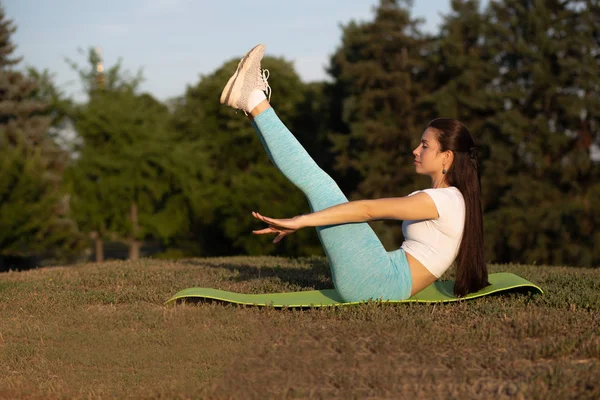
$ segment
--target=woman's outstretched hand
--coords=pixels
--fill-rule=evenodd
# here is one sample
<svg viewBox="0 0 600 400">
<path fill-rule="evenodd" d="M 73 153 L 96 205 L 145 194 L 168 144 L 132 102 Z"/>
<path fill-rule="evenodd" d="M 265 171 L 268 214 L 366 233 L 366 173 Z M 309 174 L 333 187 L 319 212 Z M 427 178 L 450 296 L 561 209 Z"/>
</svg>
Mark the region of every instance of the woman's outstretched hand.
<svg viewBox="0 0 600 400">
<path fill-rule="evenodd" d="M 273 240 L 273 243 L 277 243 L 286 236 L 290 234 L 303 227 L 304 227 L 300 222 L 300 216 L 295 217 L 287 219 L 279 219 L 271 218 L 263 216 L 257 212 L 252 212 L 253 217 L 262 221 L 269 225 L 267 228 L 253 231 L 254 234 L 270 234 L 275 233 L 279 235 Z"/>
</svg>

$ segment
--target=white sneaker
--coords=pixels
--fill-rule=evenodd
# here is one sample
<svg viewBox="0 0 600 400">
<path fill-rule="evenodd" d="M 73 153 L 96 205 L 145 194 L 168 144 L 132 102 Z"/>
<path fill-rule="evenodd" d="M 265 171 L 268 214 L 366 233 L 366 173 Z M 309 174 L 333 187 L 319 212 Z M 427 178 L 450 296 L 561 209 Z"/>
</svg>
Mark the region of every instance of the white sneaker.
<svg viewBox="0 0 600 400">
<path fill-rule="evenodd" d="M 241 59 L 235 72 L 230 78 L 222 92 L 220 99 L 221 103 L 243 111 L 247 113 L 258 104 L 250 104 L 249 100 L 253 91 L 258 90 L 266 92 L 269 100 L 270 100 L 271 89 L 267 81 L 269 74 L 269 70 L 261 70 L 260 64 L 265 52 L 265 45 L 259 44 L 253 48 Z"/>
</svg>

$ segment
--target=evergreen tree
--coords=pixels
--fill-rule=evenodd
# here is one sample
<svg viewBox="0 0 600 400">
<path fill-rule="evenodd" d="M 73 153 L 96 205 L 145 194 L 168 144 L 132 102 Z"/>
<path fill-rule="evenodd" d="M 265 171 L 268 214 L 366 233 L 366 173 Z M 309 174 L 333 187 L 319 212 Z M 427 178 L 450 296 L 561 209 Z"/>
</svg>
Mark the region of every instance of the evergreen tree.
<svg viewBox="0 0 600 400">
<path fill-rule="evenodd" d="M 487 176 L 485 189 L 488 199 L 488 217 L 486 224 L 494 240 L 488 243 L 494 261 L 507 262 L 565 264 L 588 266 L 600 263 L 597 252 L 599 217 L 597 206 L 598 165 L 591 158 L 591 145 L 598 140 L 598 92 L 600 81 L 598 34 L 598 8 L 593 2 L 548 0 L 506 0 L 501 2 L 491 2 L 488 10 L 491 22 L 487 43 L 493 53 L 498 73 L 493 90 L 502 94 L 505 102 L 496 115 L 488 120 L 485 129 L 489 138 L 490 156 L 486 163 Z"/>
<path fill-rule="evenodd" d="M 77 234 L 74 223 L 67 218 L 68 209 L 62 185 L 62 175 L 66 160 L 65 155 L 48 134 L 52 119 L 49 115 L 48 104 L 43 102 L 38 95 L 38 87 L 34 81 L 13 68 L 20 60 L 12 57 L 15 47 L 9 39 L 16 29 L 11 20 L 6 19 L 4 11 L 0 6 L 0 192 L 0 265 L 4 257 L 31 257 L 52 258 L 57 261 L 62 257 L 67 257 L 69 252 L 77 248 Z"/>
<path fill-rule="evenodd" d="M 39 71 L 34 67 L 27 67 L 27 74 L 28 78 L 35 83 L 35 89 L 32 96 L 39 101 L 47 104 L 46 115 L 51 118 L 50 127 L 48 134 L 56 144 L 68 154 L 73 153 L 72 122 L 69 116 L 73 106 L 73 101 L 63 91 L 59 89 L 55 83 L 53 74 L 48 70 Z"/>
<path fill-rule="evenodd" d="M 440 117 L 446 117 L 458 119 L 466 125 L 474 136 L 476 143 L 480 144 L 479 133 L 487 118 L 494 115 L 498 107 L 502 105 L 502 97 L 489 89 L 496 75 L 496 69 L 492 61 L 493 54 L 489 52 L 486 42 L 488 22 L 485 14 L 480 13 L 480 0 L 451 0 L 451 13 L 445 16 L 439 34 L 431 38 L 425 49 L 424 57 L 427 67 L 422 70 L 423 75 L 420 79 L 425 87 L 419 100 L 419 107 L 424 114 L 427 121 Z"/>
<path fill-rule="evenodd" d="M 475 141 L 480 159 L 487 160 L 491 150 L 489 133 L 485 125 L 502 109 L 504 96 L 496 88 L 494 79 L 498 76 L 497 66 L 494 62 L 495 53 L 489 48 L 489 22 L 487 14 L 481 12 L 479 0 L 452 0 L 451 5 L 451 12 L 445 16 L 439 34 L 431 38 L 428 44 L 425 57 L 428 68 L 423 70 L 426 88 L 419 102 L 420 109 L 424 112 L 426 122 L 438 117 L 446 117 L 458 119 L 467 126 Z M 496 183 L 497 173 L 495 168 L 482 168 L 482 203 L 484 211 L 490 207 L 494 207 L 497 200 L 494 190 L 489 185 Z M 484 243 L 492 243 L 497 239 L 495 229 L 487 229 Z M 488 258 L 496 259 L 494 254 L 486 254 Z M 484 161 L 483 166 L 489 166 Z"/>
<path fill-rule="evenodd" d="M 228 79 L 237 66 L 239 59 L 226 63 L 212 74 L 205 76 L 195 85 L 188 88 L 186 94 L 178 103 L 174 112 L 173 123 L 181 141 L 193 153 L 190 170 L 195 174 L 194 187 L 190 187 L 194 215 L 188 237 L 181 240 L 201 244 L 202 248 L 192 249 L 201 255 L 256 254 L 284 254 L 294 256 L 322 253 L 314 230 L 303 230 L 276 245 L 272 243 L 272 238 L 251 234 L 252 230 L 257 228 L 257 222 L 251 215 L 251 210 L 262 211 L 274 216 L 287 217 L 310 211 L 306 199 L 270 162 L 257 135 L 242 114 L 220 104 L 218 98 Z M 319 93 L 318 89 L 307 90 L 290 63 L 278 58 L 265 57 L 261 66 L 270 70 L 273 106 L 282 120 L 310 152 L 314 147 L 310 144 L 314 139 L 316 124 L 310 115 L 304 120 L 304 110 L 311 107 L 312 100 L 315 107 L 320 108 Z"/>
<path fill-rule="evenodd" d="M 79 158 L 73 163 L 70 173 L 72 188 L 73 209 L 81 228 L 96 240 L 96 259 L 101 262 L 104 237 L 108 237 L 129 244 L 129 259 L 138 259 L 142 241 L 148 237 L 159 238 L 166 242 L 178 231 L 187 218 L 183 210 L 180 181 L 185 179 L 181 164 L 175 156 L 175 142 L 168 129 L 169 113 L 166 107 L 147 94 L 139 95 L 135 92 L 139 80 L 123 78 L 119 63 L 107 71 L 106 76 L 99 76 L 80 70 L 82 78 L 87 79 L 90 90 L 90 99 L 88 103 L 78 108 L 73 115 L 77 132 L 82 142 Z M 89 60 L 93 68 L 99 62 L 98 55 L 92 49 Z"/>
<path fill-rule="evenodd" d="M 423 89 L 420 79 L 426 66 L 421 53 L 426 40 L 419 30 L 420 21 L 410 17 L 411 1 L 381 0 L 373 21 L 362 23 L 351 22 L 343 28 L 342 44 L 332 56 L 329 72 L 335 81 L 329 90 L 332 101 L 331 107 L 334 150 L 337 154 L 336 167 L 345 178 L 340 180 L 344 190 L 354 198 L 371 198 L 401 196 L 429 182 L 417 178 L 414 171 L 412 150 L 417 146 L 424 129 L 425 123 L 417 110 L 417 101 Z M 397 222 L 387 225 L 373 225 L 387 248 L 397 248 L 402 240 L 401 227 Z"/>
</svg>

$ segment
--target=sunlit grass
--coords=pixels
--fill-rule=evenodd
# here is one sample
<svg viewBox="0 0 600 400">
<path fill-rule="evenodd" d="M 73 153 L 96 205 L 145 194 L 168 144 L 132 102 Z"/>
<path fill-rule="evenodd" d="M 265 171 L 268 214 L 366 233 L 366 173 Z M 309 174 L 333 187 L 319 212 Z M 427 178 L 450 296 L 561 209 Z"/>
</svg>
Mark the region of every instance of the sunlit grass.
<svg viewBox="0 0 600 400">
<path fill-rule="evenodd" d="M 329 270 L 323 258 L 292 259 L 268 257 L 235 257 L 171 261 L 146 259 L 139 262 L 114 262 L 50 268 L 0 274 L 0 397 L 39 398 L 120 398 L 124 397 L 207 398 L 390 398 L 423 396 L 429 398 L 477 397 L 554 398 L 599 398 L 600 394 L 597 372 L 600 368 L 600 270 L 589 269 L 512 265 L 490 265 L 490 272 L 511 271 L 543 287 L 545 295 L 510 294 L 451 304 L 370 304 L 332 309 L 282 310 L 225 305 L 217 303 L 164 306 L 164 302 L 181 289 L 198 286 L 253 293 L 331 288 Z"/>
</svg>

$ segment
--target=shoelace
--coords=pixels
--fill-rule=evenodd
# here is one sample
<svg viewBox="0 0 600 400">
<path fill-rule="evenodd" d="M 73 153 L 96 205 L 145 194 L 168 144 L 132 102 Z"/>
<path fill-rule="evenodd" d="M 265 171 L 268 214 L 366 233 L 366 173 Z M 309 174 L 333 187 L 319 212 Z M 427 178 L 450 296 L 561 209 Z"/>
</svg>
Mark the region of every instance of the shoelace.
<svg viewBox="0 0 600 400">
<path fill-rule="evenodd" d="M 268 79 L 270 75 L 270 73 L 268 69 L 263 69 L 261 73 L 261 77 L 266 87 L 265 91 L 267 95 L 268 99 L 269 103 L 270 102 L 271 94 L 272 91 L 269 84 L 268 83 Z"/>
<path fill-rule="evenodd" d="M 271 95 L 272 89 L 271 89 L 269 84 L 268 83 L 268 79 L 270 75 L 270 71 L 268 69 L 264 69 L 261 71 L 259 67 L 259 72 L 262 80 L 266 87 L 265 90 L 269 103 L 270 101 Z M 248 114 L 245 110 L 244 113 L 247 117 Z"/>
</svg>

